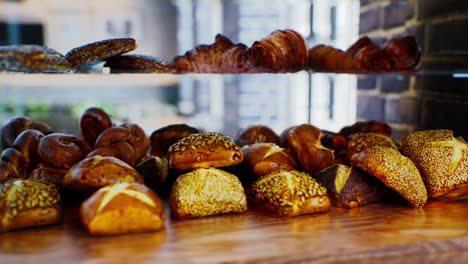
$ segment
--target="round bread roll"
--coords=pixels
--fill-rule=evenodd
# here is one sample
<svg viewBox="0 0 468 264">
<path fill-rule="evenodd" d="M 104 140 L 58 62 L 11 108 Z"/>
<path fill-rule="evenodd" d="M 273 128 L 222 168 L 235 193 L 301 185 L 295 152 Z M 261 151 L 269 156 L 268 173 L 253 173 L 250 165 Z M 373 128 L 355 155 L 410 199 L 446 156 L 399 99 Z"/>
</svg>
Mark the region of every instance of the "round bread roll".
<svg viewBox="0 0 468 264">
<path fill-rule="evenodd" d="M 151 155 L 161 157 L 166 157 L 168 150 L 172 144 L 176 143 L 179 140 L 186 137 L 200 132 L 199 130 L 193 127 L 189 126 L 185 124 L 173 124 L 158 129 L 153 132 L 150 137 L 151 147 Z"/>
<path fill-rule="evenodd" d="M 245 128 L 239 131 L 235 141 L 240 147 L 247 145 L 258 143 L 273 143 L 279 145 L 280 143 L 280 139 L 278 135 L 270 128 L 266 126 L 262 125 L 253 125 Z"/>
<path fill-rule="evenodd" d="M 52 184 L 41 181 L 33 180 L 16 179 L 0 185 L 0 232 L 16 229 L 30 227 L 54 224 L 58 223 L 61 219 L 62 215 L 62 208 L 60 202 L 60 196 L 56 187 Z"/>
<path fill-rule="evenodd" d="M 110 117 L 103 109 L 95 107 L 91 107 L 86 109 L 83 113 L 80 118 L 80 130 L 81 134 L 90 145 L 94 146 L 96 140 L 102 132 L 109 128 L 113 127 L 112 121 Z"/>
<path fill-rule="evenodd" d="M 346 157 L 347 161 L 351 160 L 352 156 L 358 153 L 363 150 L 372 146 L 381 146 L 390 147 L 397 150 L 398 148 L 397 144 L 394 139 L 384 134 L 371 132 L 369 133 L 356 133 L 350 136 L 349 139 L 348 146 L 346 150 Z"/>
<path fill-rule="evenodd" d="M 69 168 L 84 158 L 91 151 L 91 146 L 82 138 L 70 134 L 56 133 L 52 133 L 42 138 L 39 144 L 38 153 L 41 159 L 45 162 L 55 167 Z"/>
<path fill-rule="evenodd" d="M 422 207 L 427 201 L 428 197 L 426 189 L 420 174 L 413 162 L 408 158 L 404 156 L 398 151 L 392 148 L 381 146 L 373 146 L 362 151 L 352 157 L 351 162 L 352 165 L 361 169 L 380 180 L 388 187 L 392 189 L 398 193 L 409 202 L 412 207 Z"/>
<path fill-rule="evenodd" d="M 257 175 L 262 176 L 277 171 L 281 170 L 285 171 L 296 170 L 298 166 L 294 158 L 290 152 L 286 149 L 282 148 L 277 145 L 273 143 L 254 143 L 256 144 L 247 145 L 242 148 L 245 157 L 244 161 L 249 169 Z"/>
<path fill-rule="evenodd" d="M 97 235 L 106 235 L 154 231 L 160 230 L 164 228 L 166 217 L 165 207 L 161 199 L 150 189 L 143 184 L 135 183 L 117 183 L 101 188 L 86 200 L 82 204 L 80 210 L 81 222 L 90 234 Z"/>
</svg>

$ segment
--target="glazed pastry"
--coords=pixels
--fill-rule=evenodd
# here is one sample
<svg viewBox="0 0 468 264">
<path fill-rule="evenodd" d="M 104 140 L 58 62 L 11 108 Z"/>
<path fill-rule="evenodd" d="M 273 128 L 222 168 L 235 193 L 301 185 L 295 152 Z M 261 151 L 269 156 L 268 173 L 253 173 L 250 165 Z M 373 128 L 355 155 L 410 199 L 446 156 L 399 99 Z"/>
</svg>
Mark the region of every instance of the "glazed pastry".
<svg viewBox="0 0 468 264">
<path fill-rule="evenodd" d="M 69 51 L 65 56 L 71 65 L 77 69 L 87 65 L 98 61 L 102 61 L 112 57 L 126 53 L 136 49 L 136 41 L 131 38 L 119 38 L 117 39 L 109 39 L 91 43 L 81 46 L 75 48 Z"/>
<path fill-rule="evenodd" d="M 346 53 L 360 61 L 364 68 L 369 72 L 381 72 L 392 71 L 393 67 L 391 59 L 387 56 L 383 49 L 377 46 L 371 39 L 365 36 L 358 40 L 346 50 Z"/>
<path fill-rule="evenodd" d="M 161 73 L 166 73 L 171 71 L 170 65 L 163 59 L 159 57 L 150 56 L 144 55 L 137 55 L 134 54 L 130 55 L 125 55 L 117 56 L 107 59 L 103 67 L 109 67 L 112 73 L 152 73 L 156 72 Z"/>
<path fill-rule="evenodd" d="M 401 146 L 404 153 L 413 160 L 421 173 L 430 197 L 439 198 L 455 198 L 468 195 L 468 145 L 462 137 L 455 137 L 453 131 L 442 129 L 437 130 L 430 130 L 414 132 L 406 136 L 401 139 Z"/>
<path fill-rule="evenodd" d="M 40 122 L 34 121 L 27 117 L 19 117 L 12 119 L 6 124 L 2 127 L 1 134 L 1 144 L 3 149 L 5 149 L 13 146 L 14 142 L 19 134 L 26 130 L 31 129 L 39 130 L 41 132 L 46 135 L 52 133 L 51 128 L 47 124 Z"/>
<path fill-rule="evenodd" d="M 82 203 L 80 210 L 81 222 L 89 233 L 95 235 L 107 235 L 154 231 L 160 230 L 164 228 L 166 217 L 165 207 L 162 201 L 156 194 L 143 184 L 135 183 L 120 183 L 109 185 L 100 189 Z"/>
<path fill-rule="evenodd" d="M 69 169 L 61 168 L 57 168 L 44 163 L 41 163 L 37 165 L 37 166 L 29 175 L 28 179 L 35 180 L 40 180 L 46 182 L 52 183 L 58 187 L 62 187 L 62 185 L 63 179 L 68 170 Z"/>
<path fill-rule="evenodd" d="M 0 160 L 0 184 L 4 183 L 11 179 L 18 178 L 26 178 L 26 162 L 21 152 L 13 148 L 7 148 L 1 153 Z"/>
<path fill-rule="evenodd" d="M 380 181 L 358 169 L 354 167 L 350 167 L 341 164 L 337 164 L 323 170 L 316 174 L 315 179 L 327 189 L 327 192 L 334 205 L 341 207 L 350 208 L 359 207 L 382 200 L 386 192 L 386 188 Z"/>
<path fill-rule="evenodd" d="M 200 132 L 199 130 L 193 127 L 189 126 L 185 124 L 173 124 L 158 129 L 153 132 L 150 137 L 151 147 L 150 146 L 151 155 L 160 157 L 164 157 L 167 155 L 169 147 L 176 142 L 181 139 L 186 137 Z"/>
<path fill-rule="evenodd" d="M 40 181 L 32 180 L 15 179 L 4 184 L 0 185 L 0 232 L 23 228 L 47 225 L 56 224 L 61 221 L 62 213 L 62 208 L 60 202 L 60 196 L 56 187 L 52 184 Z"/>
<path fill-rule="evenodd" d="M 252 199 L 261 207 L 274 212 L 282 216 L 294 216 L 329 211 L 331 204 L 330 200 L 327 194 L 326 188 L 322 186 L 313 178 L 307 173 L 296 171 L 280 171 L 263 176 L 252 185 L 251 191 Z"/>
<path fill-rule="evenodd" d="M 180 140 L 169 148 L 168 153 L 168 160 L 170 168 L 178 170 L 186 170 L 199 168 L 233 166 L 242 163 L 244 157 L 241 148 L 236 145 L 231 138 L 225 136 L 220 133 L 205 132 L 203 133 L 194 134 Z"/>
<path fill-rule="evenodd" d="M 244 161 L 249 169 L 257 175 L 262 176 L 277 171 L 281 170 L 286 171 L 297 170 L 297 165 L 295 159 L 287 149 L 282 148 L 275 144 L 271 143 L 255 143 L 257 144 L 245 145 L 242 149 L 244 156 Z"/>
<path fill-rule="evenodd" d="M 392 130 L 390 126 L 384 122 L 380 121 L 372 120 L 370 121 L 363 121 L 357 122 L 352 125 L 343 127 L 339 132 L 339 133 L 347 138 L 356 133 L 378 133 L 390 136 Z"/>
<path fill-rule="evenodd" d="M 80 118 L 80 130 L 81 134 L 90 145 L 90 146 L 94 146 L 96 140 L 102 132 L 109 128 L 113 127 L 112 121 L 110 117 L 103 109 L 95 107 L 91 107 L 86 109 L 83 113 Z"/>
<path fill-rule="evenodd" d="M 385 42 L 383 49 L 387 56 L 391 59 L 393 66 L 394 70 L 405 70 L 414 69 L 420 61 L 421 55 L 421 50 L 419 45 L 416 39 L 412 36 L 407 36 L 403 37 L 393 38 Z"/>
<path fill-rule="evenodd" d="M 63 185 L 65 188 L 84 192 L 92 192 L 102 187 L 112 184 L 125 182 L 128 183 L 144 183 L 144 180 L 142 176 L 130 166 L 124 162 L 114 157 L 108 157 L 94 156 L 84 159 L 76 164 L 68 170 L 63 180 Z"/>
<path fill-rule="evenodd" d="M 126 141 L 116 141 L 109 145 L 105 146 L 99 147 L 89 153 L 87 157 L 99 156 L 106 157 L 114 157 L 124 162 L 133 167 L 136 161 L 136 154 L 134 149 L 130 143 Z"/>
<path fill-rule="evenodd" d="M 349 54 L 341 50 L 328 45 L 319 44 L 313 47 L 309 50 L 308 66 L 315 71 L 322 72 L 346 72 L 344 73 L 363 72 L 364 68 L 360 60 Z"/>
<path fill-rule="evenodd" d="M 380 180 L 388 187 L 392 189 L 398 193 L 409 202 L 410 205 L 414 207 L 422 207 L 426 202 L 428 198 L 426 189 L 420 174 L 413 162 L 408 158 L 404 156 L 398 151 L 392 148 L 380 146 L 373 146 L 362 151 L 353 156 L 351 160 L 352 165 L 361 169 Z"/>
<path fill-rule="evenodd" d="M 231 213 L 241 213 L 247 211 L 247 199 L 241 183 L 238 178 L 234 175 L 215 168 L 201 168 L 179 176 L 173 186 L 170 197 L 170 203 L 171 211 L 174 216 L 179 218 L 202 217 L 212 215 Z"/>
<path fill-rule="evenodd" d="M 91 148 L 87 142 L 82 138 L 72 135 L 60 133 L 52 133 L 42 138 L 39 144 L 38 153 L 41 159 L 45 162 L 55 167 L 68 168 L 72 167 L 75 164 L 83 159 L 90 152 Z"/>
<path fill-rule="evenodd" d="M 394 139 L 390 137 L 383 134 L 375 133 L 356 133 L 351 136 L 346 150 L 346 156 L 348 161 L 352 160 L 352 156 L 367 148 L 374 146 L 383 146 L 392 148 L 398 150 L 398 146 Z"/>
<path fill-rule="evenodd" d="M 287 136 L 287 144 L 289 149 L 301 166 L 303 170 L 311 175 L 313 175 L 325 168 L 335 164 L 334 151 L 325 147 L 321 143 L 322 134 L 320 129 L 310 124 L 302 124 L 291 129 Z"/>
<path fill-rule="evenodd" d="M 23 155 L 27 172 L 30 172 L 32 168 L 36 166 L 41 160 L 38 151 L 39 144 L 41 140 L 45 135 L 41 131 L 33 129 L 28 129 L 19 134 L 13 144 L 13 148 L 17 149 Z"/>
<path fill-rule="evenodd" d="M 270 128 L 266 126 L 262 125 L 252 125 L 240 130 L 237 135 L 235 140 L 236 144 L 242 147 L 246 145 L 257 143 L 273 143 L 279 145 L 280 143 L 280 139 L 278 135 Z"/>
<path fill-rule="evenodd" d="M 53 49 L 42 46 L 34 45 L 16 45 L 12 46 L 0 46 L 0 71 L 10 71 L 32 73 L 59 73 L 70 72 L 74 70 L 73 68 L 63 55 Z"/>
</svg>

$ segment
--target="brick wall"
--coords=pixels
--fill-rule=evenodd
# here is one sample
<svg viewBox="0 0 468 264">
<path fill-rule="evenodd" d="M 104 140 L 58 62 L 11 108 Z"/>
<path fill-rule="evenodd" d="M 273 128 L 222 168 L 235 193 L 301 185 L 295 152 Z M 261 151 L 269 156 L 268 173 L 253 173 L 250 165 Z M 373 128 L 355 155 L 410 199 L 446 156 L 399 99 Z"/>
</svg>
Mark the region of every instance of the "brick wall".
<svg viewBox="0 0 468 264">
<path fill-rule="evenodd" d="M 468 140 L 468 129 L 466 123 L 468 119 L 468 79 L 458 78 L 452 78 L 452 74 L 442 74 L 464 69 L 468 73 L 468 0 L 435 0 L 379 1 L 361 0 L 361 10 L 359 32 L 361 36 L 368 35 L 379 43 L 396 36 L 407 35 L 414 35 L 418 40 L 424 53 L 419 68 L 421 74 L 413 75 L 387 75 L 359 76 L 358 83 L 358 103 L 357 116 L 358 120 L 380 120 L 389 123 L 393 129 L 393 136 L 398 138 L 414 130 L 445 128 L 454 130 L 458 134 Z M 422 73 L 436 73 L 439 74 L 422 74 Z"/>
</svg>

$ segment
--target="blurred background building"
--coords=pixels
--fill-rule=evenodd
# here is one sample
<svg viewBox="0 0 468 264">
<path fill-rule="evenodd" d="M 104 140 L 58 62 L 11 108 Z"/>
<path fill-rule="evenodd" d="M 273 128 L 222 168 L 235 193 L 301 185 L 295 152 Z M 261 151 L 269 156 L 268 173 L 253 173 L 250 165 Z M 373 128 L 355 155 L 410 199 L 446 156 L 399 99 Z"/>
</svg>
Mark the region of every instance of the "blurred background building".
<svg viewBox="0 0 468 264">
<path fill-rule="evenodd" d="M 75 82 L 21 85 L 21 81 L 8 82 L 0 80 L 0 120 L 3 124 L 14 116 L 25 115 L 45 121 L 61 131 L 76 132 L 79 116 L 82 110 L 91 105 L 100 106 L 111 112 L 115 119 L 142 124 L 148 133 L 166 124 L 185 122 L 205 130 L 219 131 L 234 137 L 238 129 L 253 124 L 267 124 L 279 133 L 288 126 L 309 122 L 324 129 L 336 131 L 343 126 L 354 122 L 356 118 L 356 96 L 357 76 L 342 74 L 311 74 L 304 71 L 292 74 L 229 75 L 179 75 L 173 83 L 158 82 L 158 74 L 138 75 L 138 78 L 148 78 L 148 82 L 111 82 L 94 82 L 84 75 L 84 82 L 74 78 Z M 108 38 L 131 37 L 136 39 L 138 47 L 133 53 L 158 56 L 169 60 L 197 45 L 213 43 L 216 33 L 224 34 L 234 42 L 241 42 L 249 46 L 256 40 L 260 40 L 275 30 L 290 28 L 296 30 L 306 38 L 310 48 L 317 44 L 328 44 L 345 49 L 357 39 L 359 27 L 359 1 L 347 0 L 259 0 L 249 1 L 227 0 L 188 0 L 154 1 L 149 0 L 89 1 L 84 0 L 62 1 L 51 0 L 37 1 L 32 0 L 12 1 L 2 0 L 0 4 L 0 45 L 29 44 L 45 45 L 62 53 L 81 45 Z"/>
</svg>

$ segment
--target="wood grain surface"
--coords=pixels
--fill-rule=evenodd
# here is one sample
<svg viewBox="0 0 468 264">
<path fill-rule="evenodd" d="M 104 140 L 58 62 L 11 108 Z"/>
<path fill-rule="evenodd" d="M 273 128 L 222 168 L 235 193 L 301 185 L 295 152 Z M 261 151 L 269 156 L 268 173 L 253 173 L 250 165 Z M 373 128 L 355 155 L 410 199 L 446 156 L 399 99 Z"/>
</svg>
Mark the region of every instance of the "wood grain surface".
<svg viewBox="0 0 468 264">
<path fill-rule="evenodd" d="M 102 237 L 94 237 L 86 233 L 80 224 L 78 217 L 78 204 L 68 206 L 66 216 L 62 225 L 22 230 L 0 234 L 0 263 L 87 263 L 274 263 L 450 263 L 468 263 L 468 198 L 454 201 L 429 201 L 422 209 L 413 209 L 402 203 L 370 205 L 362 208 L 348 209 L 334 208 L 328 213 L 287 218 L 269 214 L 251 207 L 246 214 L 216 216 L 194 219 L 168 219 L 165 230 L 160 232 Z"/>
</svg>

